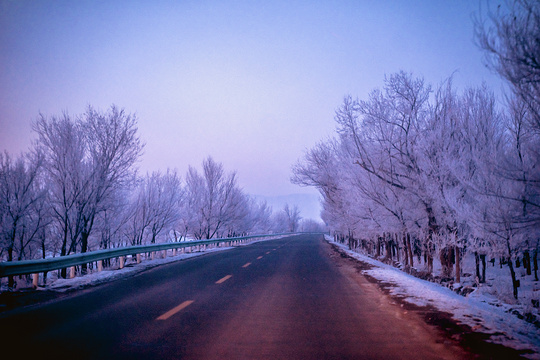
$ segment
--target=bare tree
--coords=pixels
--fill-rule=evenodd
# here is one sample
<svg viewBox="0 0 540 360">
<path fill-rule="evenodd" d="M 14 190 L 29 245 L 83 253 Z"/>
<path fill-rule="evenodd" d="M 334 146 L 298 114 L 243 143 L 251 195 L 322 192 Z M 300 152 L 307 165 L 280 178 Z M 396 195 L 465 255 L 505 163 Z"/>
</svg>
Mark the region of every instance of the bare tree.
<svg viewBox="0 0 540 360">
<path fill-rule="evenodd" d="M 85 153 L 85 145 L 82 132 L 79 125 L 65 112 L 61 117 L 52 117 L 48 119 L 42 114 L 34 124 L 34 130 L 38 135 L 38 139 L 35 144 L 37 151 L 42 151 L 45 157 L 44 170 L 50 182 L 49 187 L 51 206 L 58 232 L 62 237 L 60 253 L 61 256 L 67 255 L 75 247 L 77 239 L 81 232 L 80 219 L 76 213 L 76 205 L 82 195 L 84 184 L 83 178 Z"/>
<path fill-rule="evenodd" d="M 138 185 L 133 193 L 127 209 L 127 221 L 124 232 L 125 236 L 128 238 L 130 245 L 140 245 L 146 242 L 146 235 L 152 221 L 152 214 L 151 205 L 147 198 L 148 192 L 146 188 L 148 184 L 143 179 L 139 179 Z"/>
<path fill-rule="evenodd" d="M 491 14 L 488 19 L 477 18 L 475 30 L 478 44 L 485 52 L 487 64 L 511 84 L 514 92 L 527 106 L 532 115 L 531 120 L 536 131 L 540 131 L 540 41 L 540 3 L 535 0 L 513 0 L 508 4 L 508 8 L 498 6 L 496 13 Z"/>
<path fill-rule="evenodd" d="M 294 232 L 298 231 L 300 223 L 301 218 L 300 213 L 300 211 L 297 205 L 290 207 L 289 204 L 285 204 L 284 209 L 283 207 L 283 212 L 285 215 L 286 223 L 288 232 Z"/>
<path fill-rule="evenodd" d="M 6 261 L 21 260 L 28 258 L 27 253 L 28 245 L 37 238 L 37 235 L 45 225 L 46 219 L 43 215 L 45 192 L 39 186 L 38 178 L 43 159 L 40 153 L 35 153 L 34 157 L 21 155 L 14 162 L 6 151 L 4 154 L 0 153 L 0 241 L 2 252 L 6 252 Z M 13 277 L 9 277 L 8 288 L 13 288 L 14 284 Z"/>
<path fill-rule="evenodd" d="M 158 236 L 164 231 L 167 233 L 175 228 L 180 219 L 181 202 L 183 198 L 183 191 L 180 180 L 176 172 L 168 170 L 165 174 L 154 173 L 146 178 L 146 194 L 145 198 L 148 203 L 148 207 L 150 211 L 150 220 L 149 227 L 151 234 L 151 243 L 155 243 Z"/>
<path fill-rule="evenodd" d="M 85 201 L 80 203 L 80 209 L 82 226 L 81 233 L 81 252 L 86 252 L 88 248 L 88 238 L 90 234 L 97 214 L 106 208 L 107 200 L 113 197 L 114 192 L 128 185 L 132 180 L 135 173 L 134 166 L 142 154 L 143 145 L 137 133 L 137 121 L 136 117 L 113 105 L 107 113 L 101 113 L 90 107 L 84 115 L 82 121 L 82 127 L 87 146 L 89 169 Z"/>
<path fill-rule="evenodd" d="M 236 174 L 234 172 L 227 175 L 224 170 L 223 165 L 214 161 L 210 156 L 203 163 L 203 172 L 201 176 L 196 169 L 190 167 L 186 176 L 186 190 L 187 202 L 189 207 L 188 211 L 190 218 L 189 225 L 190 231 L 194 237 L 199 238 L 210 239 L 219 234 L 223 235 L 223 231 L 231 230 L 230 226 L 243 217 L 247 216 L 246 209 L 248 205 L 244 194 L 237 184 Z"/>
<path fill-rule="evenodd" d="M 261 234 L 265 234 L 269 233 L 272 229 L 272 225 L 271 221 L 272 215 L 272 208 L 264 201 L 258 202 L 251 198 L 248 199 L 249 205 L 249 215 L 242 227 L 241 226 L 240 231 L 245 232 L 251 232 Z"/>
<path fill-rule="evenodd" d="M 487 64 L 509 83 L 513 93 L 508 102 L 508 119 L 506 145 L 502 150 L 500 160 L 493 168 L 496 179 L 490 188 L 484 190 L 498 207 L 484 213 L 484 227 L 502 243 L 508 260 L 514 286 L 514 295 L 517 299 L 517 283 L 511 262 L 512 258 L 522 252 L 525 258 L 530 257 L 529 251 L 533 251 L 535 261 L 537 261 L 539 229 L 540 225 L 540 44 L 540 2 L 532 0 L 514 0 L 505 7 L 500 7 L 486 19 L 478 19 L 476 23 L 476 36 L 478 44 L 486 53 Z"/>
<path fill-rule="evenodd" d="M 90 107 L 85 114 L 74 120 L 65 113 L 60 117 L 47 118 L 41 114 L 33 126 L 39 137 L 35 146 L 45 154 L 45 171 L 51 182 L 50 191 L 51 204 L 58 229 L 62 236 L 61 256 L 74 252 L 80 244 L 80 252 L 88 251 L 88 241 L 98 214 L 106 209 L 115 192 L 132 181 L 135 171 L 134 165 L 141 155 L 143 146 L 137 134 L 136 117 L 126 113 L 113 105 L 107 113 L 101 113 Z"/>
</svg>

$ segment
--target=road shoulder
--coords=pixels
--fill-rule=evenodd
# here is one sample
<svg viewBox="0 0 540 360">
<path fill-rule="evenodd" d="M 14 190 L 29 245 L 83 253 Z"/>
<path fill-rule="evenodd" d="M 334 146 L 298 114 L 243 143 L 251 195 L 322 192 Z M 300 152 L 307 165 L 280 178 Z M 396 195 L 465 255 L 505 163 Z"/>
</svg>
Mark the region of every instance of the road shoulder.
<svg viewBox="0 0 540 360">
<path fill-rule="evenodd" d="M 490 334 L 483 333 L 474 331 L 472 327 L 459 323 L 452 318 L 452 314 L 437 309 L 433 306 L 420 306 L 406 301 L 403 297 L 392 294 L 393 284 L 377 279 L 364 272 L 374 266 L 353 257 L 337 245 L 324 240 L 330 250 L 329 254 L 343 273 L 364 286 L 367 281 L 379 290 L 385 296 L 389 304 L 401 308 L 404 316 L 421 321 L 438 339 L 435 340 L 455 349 L 460 348 L 467 353 L 466 357 L 475 358 L 504 359 L 524 358 L 523 356 L 531 355 L 531 351 L 523 350 L 518 350 L 490 342 Z"/>
</svg>

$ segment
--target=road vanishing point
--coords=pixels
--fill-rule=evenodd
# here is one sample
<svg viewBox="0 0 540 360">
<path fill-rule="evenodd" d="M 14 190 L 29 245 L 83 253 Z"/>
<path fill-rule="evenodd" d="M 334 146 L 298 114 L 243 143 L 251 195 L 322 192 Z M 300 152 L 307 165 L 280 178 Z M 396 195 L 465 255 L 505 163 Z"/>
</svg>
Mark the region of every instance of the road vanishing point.
<svg viewBox="0 0 540 360">
<path fill-rule="evenodd" d="M 5 359 L 307 359 L 459 359 L 472 357 L 464 349 L 444 338 L 435 326 L 429 325 L 413 312 L 404 309 L 367 280 L 320 236 L 304 234 L 256 243 L 163 265 L 123 279 L 77 291 L 67 296 L 40 304 L 13 309 L 0 314 L 0 347 Z"/>
</svg>

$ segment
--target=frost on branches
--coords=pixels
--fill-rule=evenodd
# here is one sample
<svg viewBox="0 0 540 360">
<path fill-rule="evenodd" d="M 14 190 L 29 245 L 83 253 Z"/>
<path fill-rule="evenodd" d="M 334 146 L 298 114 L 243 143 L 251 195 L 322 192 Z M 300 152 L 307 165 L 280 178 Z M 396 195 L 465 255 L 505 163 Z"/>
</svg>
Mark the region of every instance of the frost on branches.
<svg viewBox="0 0 540 360">
<path fill-rule="evenodd" d="M 476 276 L 478 284 L 485 281 L 486 258 L 507 265 L 512 281 L 513 295 L 517 300 L 520 283 L 514 267 L 524 265 L 527 274 L 538 280 L 538 257 L 540 229 L 540 50 L 538 41 L 540 29 L 540 7 L 538 2 L 521 0 L 512 3 L 508 12 L 499 11 L 487 20 L 477 20 L 476 35 L 479 46 L 486 52 L 488 65 L 509 82 L 512 92 L 502 104 L 498 104 L 492 92 L 484 86 L 458 91 L 453 87 L 451 78 L 434 88 L 421 78 L 402 72 L 385 77 L 383 88 L 373 90 L 364 101 L 347 95 L 335 115 L 337 129 L 335 138 L 315 145 L 293 168 L 293 183 L 316 187 L 322 196 L 323 218 L 338 238 L 349 243 L 350 248 L 362 248 L 370 253 L 401 262 L 407 270 L 423 259 L 423 276 L 433 275 L 435 257 L 441 267 L 441 276 L 460 282 L 462 259 L 467 254 L 474 254 L 476 261 Z"/>
<path fill-rule="evenodd" d="M 73 117 L 65 113 L 60 116 L 45 117 L 41 114 L 33 125 L 37 138 L 32 148 L 14 160 L 7 152 L 0 155 L 0 261 L 12 261 L 52 257 L 116 247 L 185 240 L 189 238 L 201 239 L 287 231 L 291 224 L 282 224 L 280 219 L 265 202 L 256 201 L 239 187 L 235 173 L 226 174 L 223 165 L 209 157 L 202 164 L 202 175 L 191 166 L 183 181 L 175 170 L 159 171 L 141 176 L 137 172 L 136 164 L 142 155 L 143 144 L 138 133 L 136 117 L 113 105 L 107 112 L 99 112 L 91 107 L 82 115 Z M 12 290 L 15 286 L 14 277 L 9 277 L 8 288 Z M 299 217 L 293 219 L 296 229 Z M 87 269 L 85 264 L 80 270 L 84 273 Z M 65 269 L 59 274 L 65 278 Z"/>
<path fill-rule="evenodd" d="M 293 169 L 295 183 L 319 188 L 323 201 L 323 218 L 338 236 L 348 241 L 351 247 L 361 247 L 370 252 L 400 261 L 408 268 L 414 266 L 415 254 L 424 258 L 426 275 L 433 273 L 433 257 L 437 257 L 441 265 L 441 277 L 455 276 L 455 282 L 460 282 L 460 264 L 465 252 L 473 252 L 485 264 L 485 257 L 496 258 L 508 265 L 514 284 L 514 296 L 517 297 L 518 284 L 512 264 L 521 259 L 528 270 L 537 276 L 537 257 L 539 244 L 538 185 L 540 178 L 538 169 L 539 132 L 531 127 L 530 114 L 518 99 L 514 99 L 510 107 L 500 110 L 496 107 L 493 94 L 484 87 L 469 89 L 459 94 L 452 88 L 451 79 L 434 90 L 420 78 L 401 72 L 386 78 L 382 89 L 373 91 L 366 100 L 356 100 L 348 96 L 336 112 L 337 136 L 328 142 L 317 144 Z M 477 276 L 480 282 L 486 278 L 479 268 Z"/>
</svg>

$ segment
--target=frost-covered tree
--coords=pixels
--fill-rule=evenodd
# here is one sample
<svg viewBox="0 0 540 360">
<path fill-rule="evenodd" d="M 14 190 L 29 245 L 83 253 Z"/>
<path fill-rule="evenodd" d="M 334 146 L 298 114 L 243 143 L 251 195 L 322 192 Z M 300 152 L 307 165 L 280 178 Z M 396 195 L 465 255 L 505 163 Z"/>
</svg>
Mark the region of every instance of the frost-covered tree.
<svg viewBox="0 0 540 360">
<path fill-rule="evenodd" d="M 302 219 L 300 222 L 300 231 L 305 232 L 325 232 L 326 230 L 325 225 L 322 223 L 318 221 L 311 219 Z"/>
<path fill-rule="evenodd" d="M 295 232 L 299 230 L 300 221 L 301 219 L 299 207 L 295 205 L 291 207 L 288 203 L 284 205 L 282 210 L 275 214 L 273 219 L 274 225 L 274 230 L 277 232 Z"/>
<path fill-rule="evenodd" d="M 87 252 L 89 244 L 89 240 L 98 214 L 106 210 L 115 194 L 132 181 L 135 173 L 135 164 L 141 155 L 143 146 L 137 132 L 137 121 L 135 116 L 127 113 L 113 105 L 108 112 L 103 113 L 89 107 L 86 113 L 74 119 L 65 113 L 59 117 L 53 116 L 49 118 L 41 115 L 33 125 L 38 137 L 34 147 L 44 154 L 44 172 L 49 181 L 49 197 L 57 233 L 62 235 L 61 256 L 78 251 Z"/>
<path fill-rule="evenodd" d="M 351 185 L 358 189 L 359 199 L 365 199 L 365 210 L 360 218 L 375 220 L 370 222 L 370 228 L 384 226 L 389 231 L 397 231 L 415 233 L 427 223 L 428 237 L 439 229 L 435 213 L 433 193 L 428 189 L 428 184 L 421 168 L 419 143 L 425 138 L 425 123 L 429 113 L 429 106 L 428 102 L 431 89 L 421 78 L 413 78 L 412 75 L 401 72 L 387 77 L 383 89 L 372 91 L 367 100 L 360 101 L 347 97 L 342 105 L 336 112 L 339 139 L 346 155 L 359 169 L 352 177 Z M 425 250 L 430 259 L 433 254 L 430 246 Z"/>
<path fill-rule="evenodd" d="M 8 261 L 29 259 L 34 257 L 32 246 L 32 242 L 36 241 L 40 233 L 47 224 L 45 202 L 46 194 L 38 179 L 43 159 L 40 153 L 22 155 L 13 161 L 9 153 L 0 153 L 0 239 L 1 253 L 3 260 Z M 14 284 L 13 277 L 9 277 L 8 288 L 13 288 Z"/>
<path fill-rule="evenodd" d="M 98 214 L 96 220 L 95 248 L 102 249 L 115 248 L 115 247 L 131 245 L 129 237 L 126 234 L 133 215 L 129 200 L 131 199 L 131 192 L 135 190 L 130 188 L 116 192 L 110 202 L 106 209 Z"/>
<path fill-rule="evenodd" d="M 331 224 L 332 229 L 344 233 L 349 233 L 351 224 L 351 219 L 347 216 L 348 212 L 348 195 L 343 187 L 346 186 L 343 178 L 342 163 L 338 151 L 339 143 L 334 140 L 325 142 L 321 142 L 317 144 L 311 149 L 306 152 L 304 159 L 293 166 L 291 181 L 296 184 L 303 186 L 311 186 L 317 188 L 321 196 L 322 204 L 322 210 L 321 217 L 327 224 Z"/>
<path fill-rule="evenodd" d="M 364 102 L 347 97 L 336 112 L 337 138 L 314 146 L 293 169 L 292 181 L 298 184 L 317 187 L 322 195 L 323 219 L 338 236 L 348 240 L 351 247 L 362 246 L 388 258 L 400 255 L 406 267 L 414 265 L 413 253 L 423 252 L 427 273 L 433 272 L 433 256 L 439 255 L 444 278 L 453 275 L 459 283 L 461 259 L 465 250 L 474 251 L 479 262 L 482 258 L 485 274 L 485 256 L 502 257 L 508 262 L 517 297 L 517 283 L 511 261 L 521 257 L 537 261 L 539 224 L 538 219 L 540 141 L 531 124 L 529 108 L 520 98 L 514 98 L 502 112 L 496 104 L 493 94 L 484 86 L 468 89 L 459 95 L 453 88 L 451 78 L 431 93 L 431 87 L 405 73 L 398 73 L 387 78 L 383 90 L 374 90 Z"/>
<path fill-rule="evenodd" d="M 130 185 L 136 172 L 135 165 L 142 154 L 143 145 L 137 132 L 137 117 L 132 114 L 127 114 L 124 110 L 112 105 L 108 112 L 99 112 L 90 106 L 80 120 L 87 149 L 88 176 L 85 191 L 86 195 L 79 209 L 82 224 L 81 237 L 81 252 L 86 252 L 88 248 L 88 239 L 92 230 L 97 213 L 98 214 L 106 209 L 110 199 L 114 198 L 115 193 Z"/>
<path fill-rule="evenodd" d="M 540 41 L 540 3 L 535 0 L 514 0 L 508 2 L 506 6 L 498 6 L 497 11 L 489 15 L 488 19 L 479 18 L 476 23 L 476 37 L 478 45 L 485 51 L 487 64 L 503 78 L 508 81 L 514 93 L 527 107 L 531 115 L 531 123 L 536 130 L 540 130 Z"/>
<path fill-rule="evenodd" d="M 476 25 L 476 36 L 479 46 L 485 51 L 487 64 L 508 82 L 512 91 L 507 108 L 507 138 L 499 161 L 494 168 L 497 181 L 488 191 L 489 195 L 500 207 L 485 213 L 491 234 L 502 240 L 509 263 L 515 255 L 523 254 L 524 258 L 530 258 L 530 250 L 534 253 L 534 261 L 537 269 L 538 242 L 540 225 L 540 41 L 540 5 L 537 1 L 527 0 L 515 0 L 506 7 L 499 7 L 496 12 L 491 14 L 488 20 L 480 19 Z M 509 264 L 514 286 L 514 295 L 517 299 L 517 289 L 514 271 Z"/>
<path fill-rule="evenodd" d="M 38 185 L 38 177 L 42 161 L 40 156 L 32 160 L 22 155 L 14 161 L 7 152 L 0 155 L 0 196 L 1 216 L 0 221 L 1 227 L 2 251 L 6 253 L 8 261 L 25 259 L 25 250 L 27 246 L 33 239 L 40 226 L 40 219 L 33 218 L 40 205 L 40 198 L 45 195 Z"/>
<path fill-rule="evenodd" d="M 297 205 L 290 207 L 289 204 L 285 204 L 283 211 L 286 217 L 287 223 L 287 231 L 291 232 L 295 232 L 298 231 L 299 227 L 300 220 L 302 219 L 300 215 L 300 211 Z"/>
<path fill-rule="evenodd" d="M 250 197 L 249 204 L 250 202 L 250 214 L 249 218 L 248 223 L 245 227 L 245 232 L 249 231 L 258 234 L 266 234 L 272 232 L 272 215 L 273 209 L 264 201 L 259 202 Z"/>
<path fill-rule="evenodd" d="M 182 201 L 184 196 L 184 190 L 182 186 L 180 178 L 175 171 L 167 170 L 167 173 L 155 172 L 145 175 L 145 178 L 140 180 L 139 184 L 134 193 L 128 210 L 129 218 L 125 227 L 125 233 L 131 245 L 138 245 L 146 243 L 156 243 L 160 236 L 167 236 L 172 231 L 176 230 L 181 220 Z"/>
<path fill-rule="evenodd" d="M 63 256 L 73 252 L 81 231 L 80 218 L 77 214 L 76 207 L 83 195 L 85 166 L 84 167 L 85 153 L 85 143 L 80 126 L 66 113 L 59 117 L 46 118 L 42 114 L 34 124 L 34 131 L 38 134 L 38 139 L 35 145 L 38 150 L 44 153 L 44 171 L 49 181 L 49 198 L 56 230 L 61 237 L 61 244 L 60 255 Z"/>
<path fill-rule="evenodd" d="M 216 236 L 225 235 L 234 231 L 235 224 L 248 215 L 246 209 L 248 205 L 246 196 L 237 184 L 236 173 L 226 174 L 223 165 L 214 161 L 210 156 L 202 162 L 203 171 L 200 175 L 195 168 L 190 167 L 186 176 L 186 196 L 187 211 L 189 218 L 188 228 L 190 233 L 197 239 L 210 239 Z"/>
</svg>

